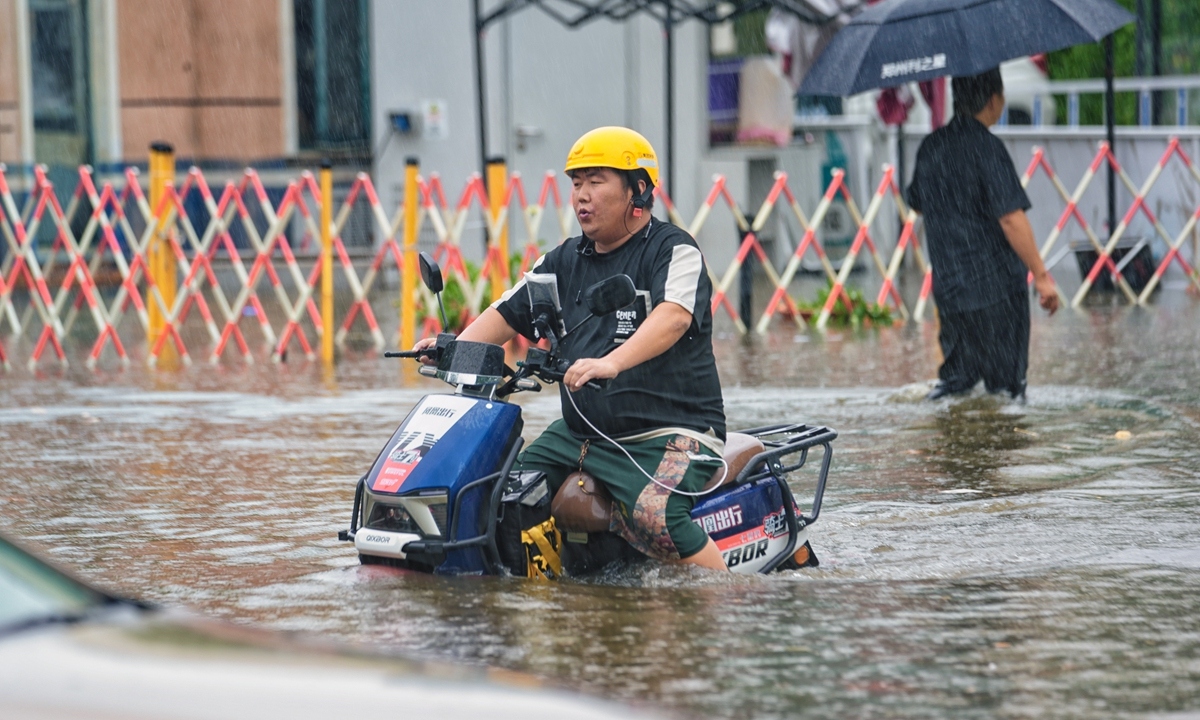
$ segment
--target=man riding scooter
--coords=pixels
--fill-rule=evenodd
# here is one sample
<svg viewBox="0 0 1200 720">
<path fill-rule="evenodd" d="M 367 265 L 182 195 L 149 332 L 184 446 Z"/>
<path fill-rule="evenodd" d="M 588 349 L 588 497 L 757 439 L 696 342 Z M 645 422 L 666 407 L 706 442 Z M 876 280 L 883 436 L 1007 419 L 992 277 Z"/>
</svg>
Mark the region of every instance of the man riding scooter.
<svg viewBox="0 0 1200 720">
<path fill-rule="evenodd" d="M 564 170 L 572 181 L 571 203 L 583 232 L 538 258 L 530 273 L 552 275 L 556 281 L 565 326 L 574 329 L 560 341 L 560 355 L 573 361 L 561 384 L 562 414 L 520 455 L 520 469 L 543 471 L 556 492 L 570 473 L 581 469 L 598 479 L 613 498 L 612 530 L 645 556 L 723 570 L 727 568 L 714 541 L 688 516 L 696 496 L 720 464 L 726 432 L 721 390 L 712 349 L 711 282 L 696 242 L 681 228 L 652 218 L 653 192 L 659 178 L 657 157 L 649 142 L 637 132 L 623 127 L 600 127 L 585 134 L 571 147 Z M 537 334 L 523 279 L 465 329 L 458 339 L 503 345 L 519 334 L 536 341 Z M 600 280 L 622 273 L 631 277 L 639 296 L 631 306 L 585 324 L 584 290 Z M 413 350 L 431 348 L 435 338 L 419 340 Z"/>
</svg>

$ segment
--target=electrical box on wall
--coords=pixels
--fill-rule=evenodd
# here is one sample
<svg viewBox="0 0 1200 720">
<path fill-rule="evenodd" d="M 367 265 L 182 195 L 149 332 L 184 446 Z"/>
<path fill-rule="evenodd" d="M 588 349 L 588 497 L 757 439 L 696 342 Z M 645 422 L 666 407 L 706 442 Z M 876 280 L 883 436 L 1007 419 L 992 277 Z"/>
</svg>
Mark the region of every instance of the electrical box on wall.
<svg viewBox="0 0 1200 720">
<path fill-rule="evenodd" d="M 418 114 L 410 110 L 397 110 L 389 113 L 389 121 L 393 132 L 404 137 L 418 137 L 420 134 L 420 123 Z"/>
</svg>

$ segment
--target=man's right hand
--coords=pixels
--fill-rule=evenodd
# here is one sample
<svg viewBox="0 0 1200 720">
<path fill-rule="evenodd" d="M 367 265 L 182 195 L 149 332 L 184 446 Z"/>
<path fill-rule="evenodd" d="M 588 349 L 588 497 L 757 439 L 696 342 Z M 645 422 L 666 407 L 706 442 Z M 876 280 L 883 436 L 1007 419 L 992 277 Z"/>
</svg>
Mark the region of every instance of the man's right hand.
<svg viewBox="0 0 1200 720">
<path fill-rule="evenodd" d="M 1039 304 L 1052 315 L 1059 308 L 1059 300 L 1055 283 L 1049 272 L 1045 267 L 1038 251 L 1031 226 L 1024 210 L 1016 210 L 999 218 L 999 222 L 1008 242 L 1029 271 L 1033 273 L 1035 289 L 1039 297 Z"/>
<path fill-rule="evenodd" d="M 1034 281 L 1035 290 L 1038 294 L 1039 304 L 1043 309 L 1047 310 L 1051 316 L 1059 309 L 1059 298 L 1056 285 L 1052 277 L 1048 271 L 1044 271 L 1041 275 L 1035 276 Z"/>
<path fill-rule="evenodd" d="M 420 340 L 415 343 L 412 349 L 414 352 L 429 349 L 435 347 L 437 341 L 436 337 L 429 337 Z M 419 358 L 420 362 L 426 365 L 437 365 L 436 358 L 424 355 Z"/>
</svg>

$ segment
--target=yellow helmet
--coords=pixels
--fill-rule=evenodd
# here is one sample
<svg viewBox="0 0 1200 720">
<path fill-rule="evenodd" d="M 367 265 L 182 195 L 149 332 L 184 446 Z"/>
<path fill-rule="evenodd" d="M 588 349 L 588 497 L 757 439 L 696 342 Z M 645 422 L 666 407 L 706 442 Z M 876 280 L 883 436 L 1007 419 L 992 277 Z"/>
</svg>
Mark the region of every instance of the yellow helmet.
<svg viewBox="0 0 1200 720">
<path fill-rule="evenodd" d="M 658 186 L 659 176 L 657 156 L 649 141 L 637 131 L 617 126 L 606 126 L 589 131 L 576 141 L 569 152 L 564 170 L 568 173 L 576 169 L 594 167 L 606 167 L 621 170 L 645 170 L 653 186 Z"/>
</svg>

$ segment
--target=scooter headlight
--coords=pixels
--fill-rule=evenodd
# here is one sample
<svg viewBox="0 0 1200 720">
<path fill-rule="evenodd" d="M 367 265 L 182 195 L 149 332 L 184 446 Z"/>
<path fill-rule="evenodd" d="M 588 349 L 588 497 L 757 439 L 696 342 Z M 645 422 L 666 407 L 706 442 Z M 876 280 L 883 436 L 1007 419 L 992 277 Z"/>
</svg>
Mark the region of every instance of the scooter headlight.
<svg viewBox="0 0 1200 720">
<path fill-rule="evenodd" d="M 388 502 L 378 501 L 371 507 L 366 527 L 388 531 L 415 534 L 430 538 L 445 537 L 448 533 L 447 515 L 448 499 L 445 493 L 410 496 L 400 498 L 389 498 Z"/>
<path fill-rule="evenodd" d="M 447 523 L 447 510 L 448 506 L 443 497 L 442 502 L 428 505 L 433 521 L 438 529 L 438 534 L 442 536 L 446 536 L 449 530 Z"/>
<path fill-rule="evenodd" d="M 449 533 L 449 528 L 447 524 L 447 510 L 448 496 L 446 492 L 426 491 L 422 494 L 406 496 L 401 500 L 425 537 L 447 537 Z"/>
<path fill-rule="evenodd" d="M 407 509 L 399 505 L 388 505 L 381 503 L 376 503 L 366 524 L 370 528 L 395 532 L 422 534 L 420 528 Z"/>
</svg>

